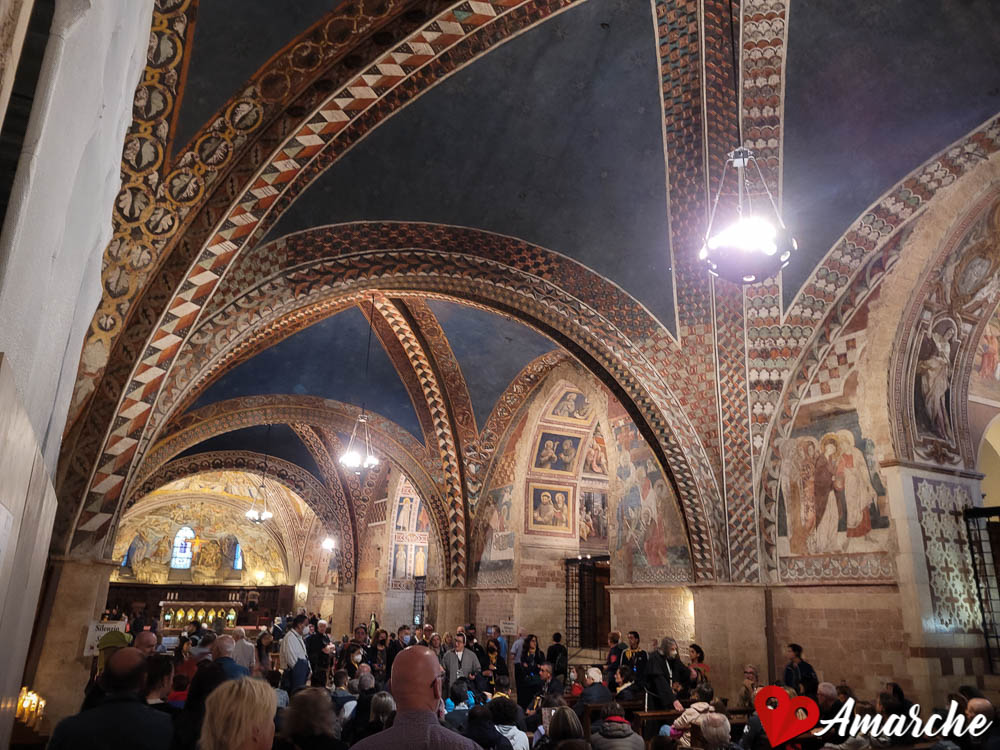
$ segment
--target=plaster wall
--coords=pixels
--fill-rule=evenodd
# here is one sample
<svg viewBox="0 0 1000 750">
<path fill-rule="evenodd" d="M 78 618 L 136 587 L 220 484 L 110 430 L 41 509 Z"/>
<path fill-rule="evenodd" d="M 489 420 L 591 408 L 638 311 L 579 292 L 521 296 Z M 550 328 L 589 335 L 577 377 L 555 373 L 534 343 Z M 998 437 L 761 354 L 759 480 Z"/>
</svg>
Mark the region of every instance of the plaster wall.
<svg viewBox="0 0 1000 750">
<path fill-rule="evenodd" d="M 56 505 L 55 493 L 46 470 L 27 414 L 19 400 L 11 367 L 6 357 L 0 354 L 0 640 L 5 646 L 0 652 L 0 747 L 6 747 L 9 741 L 17 695 L 21 686 L 32 626 L 46 563 L 46 557 Z"/>
<path fill-rule="evenodd" d="M 132 98 L 146 60 L 153 0 L 107 0 L 79 2 L 58 1 L 0 242 L 0 350 L 9 357 L 17 387 L 42 451 L 48 472 L 53 476 L 83 339 L 101 295 L 101 266 L 103 253 L 111 234 L 111 210 L 119 188 L 123 139 L 132 117 Z"/>
</svg>

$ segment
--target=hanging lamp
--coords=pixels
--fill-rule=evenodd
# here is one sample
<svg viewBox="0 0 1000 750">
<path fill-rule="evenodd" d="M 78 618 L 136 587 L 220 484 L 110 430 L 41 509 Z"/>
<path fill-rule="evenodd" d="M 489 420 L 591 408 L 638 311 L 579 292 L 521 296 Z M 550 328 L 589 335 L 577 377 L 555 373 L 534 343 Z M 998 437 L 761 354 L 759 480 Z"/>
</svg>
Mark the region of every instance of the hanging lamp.
<svg viewBox="0 0 1000 750">
<path fill-rule="evenodd" d="M 272 518 L 274 514 L 267 510 L 266 497 L 266 477 L 268 460 L 269 438 L 271 427 L 268 423 L 265 438 L 265 450 L 262 468 L 258 495 L 260 496 L 262 508 L 258 509 L 257 504 L 257 497 L 253 498 L 251 508 L 246 511 L 245 516 L 251 523 L 259 525 L 264 523 Z"/>
<path fill-rule="evenodd" d="M 699 253 L 699 260 L 705 263 L 710 274 L 740 285 L 758 283 L 773 276 L 788 265 L 797 245 L 783 221 L 773 196 L 767 185 L 753 150 L 743 146 L 738 69 L 733 4 L 729 1 L 730 36 L 732 57 L 733 88 L 737 110 L 736 123 L 737 146 L 728 155 L 711 208 L 703 245 Z M 715 223 L 720 197 L 730 175 L 730 184 L 734 181 L 737 195 L 736 220 L 718 228 Z M 758 179 L 768 199 L 754 204 L 751 177 Z"/>
<path fill-rule="evenodd" d="M 341 465 L 360 475 L 363 470 L 367 470 L 378 466 L 380 462 L 372 447 L 369 425 L 369 417 L 366 412 L 365 403 L 362 402 L 361 411 L 355 422 L 347 448 L 338 459 Z M 369 319 L 369 327 L 364 374 L 364 385 L 367 390 L 369 386 L 369 371 L 373 328 L 375 297 L 373 293 L 371 300 Z M 359 427 L 361 433 L 359 437 Z"/>
</svg>

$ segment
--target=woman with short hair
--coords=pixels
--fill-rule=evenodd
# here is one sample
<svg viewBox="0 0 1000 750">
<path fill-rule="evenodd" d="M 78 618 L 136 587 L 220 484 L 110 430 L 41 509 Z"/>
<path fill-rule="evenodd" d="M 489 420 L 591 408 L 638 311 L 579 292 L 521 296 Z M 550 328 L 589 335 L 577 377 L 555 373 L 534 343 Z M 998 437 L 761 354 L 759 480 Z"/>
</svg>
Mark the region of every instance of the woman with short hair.
<svg viewBox="0 0 1000 750">
<path fill-rule="evenodd" d="M 271 750 L 275 733 L 274 718 L 277 705 L 276 695 L 266 681 L 244 677 L 239 679 L 226 681 L 208 696 L 198 746 L 200 750 Z"/>
</svg>

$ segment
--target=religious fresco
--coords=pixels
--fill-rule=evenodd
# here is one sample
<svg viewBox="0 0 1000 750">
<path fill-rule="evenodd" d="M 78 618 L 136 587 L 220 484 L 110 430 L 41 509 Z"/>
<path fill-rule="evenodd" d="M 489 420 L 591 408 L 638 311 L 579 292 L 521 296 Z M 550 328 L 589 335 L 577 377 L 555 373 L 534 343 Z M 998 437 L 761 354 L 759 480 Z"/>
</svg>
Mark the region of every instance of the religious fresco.
<svg viewBox="0 0 1000 750">
<path fill-rule="evenodd" d="M 575 498 L 574 487 L 570 485 L 560 485 L 528 481 L 527 490 L 530 511 L 526 517 L 526 531 L 557 536 L 572 536 L 574 516 L 573 511 Z"/>
<path fill-rule="evenodd" d="M 969 391 L 970 396 L 978 400 L 985 400 L 1000 405 L 1000 319 L 995 315 L 989 322 L 984 330 L 973 363 Z"/>
<path fill-rule="evenodd" d="M 507 485 L 488 491 L 482 509 L 484 514 L 478 522 L 472 543 L 474 567 L 477 585 L 514 585 L 514 562 L 516 535 L 512 527 L 513 495 L 513 485 Z"/>
<path fill-rule="evenodd" d="M 403 480 L 393 511 L 390 516 L 392 523 L 390 547 L 391 557 L 389 569 L 391 585 L 427 575 L 428 548 L 431 521 L 429 511 L 408 480 Z"/>
<path fill-rule="evenodd" d="M 652 451 L 632 421 L 626 418 L 613 423 L 613 432 L 617 449 L 617 461 L 613 496 L 617 503 L 609 513 L 612 523 L 609 533 L 613 583 L 667 583 L 692 580 L 692 565 L 684 528 L 676 497 Z"/>
<path fill-rule="evenodd" d="M 568 390 L 558 399 L 548 415 L 551 420 L 577 425 L 590 423 L 594 416 L 594 409 L 588 398 L 578 390 Z"/>
<path fill-rule="evenodd" d="M 885 552 L 889 543 L 889 521 L 886 504 L 886 492 L 876 460 L 874 443 L 862 435 L 855 411 L 841 414 L 815 418 L 805 426 L 797 429 L 777 447 L 781 457 L 779 476 L 778 511 L 778 553 L 785 557 L 802 557 Z"/>
<path fill-rule="evenodd" d="M 175 480 L 150 493 L 150 497 L 166 493 L 193 492 L 202 494 L 206 493 L 250 500 L 260 500 L 262 496 L 261 488 L 262 484 L 260 474 L 244 471 L 221 470 L 195 474 Z M 266 490 L 269 502 L 283 502 L 294 508 L 299 516 L 312 513 L 297 494 L 283 484 L 268 477 L 264 479 L 263 485 Z"/>
<path fill-rule="evenodd" d="M 113 579 L 162 584 L 179 580 L 205 585 L 257 583 L 261 585 L 281 585 L 287 583 L 284 553 L 263 527 L 249 524 L 239 508 L 204 500 L 196 500 L 161 505 L 146 512 L 132 512 L 124 518 L 119 528 L 114 547 L 114 559 L 127 564 L 116 568 Z M 174 540 L 182 526 L 190 528 L 193 532 L 190 568 L 182 571 L 171 568 Z M 237 541 L 242 557 L 242 570 L 235 570 Z"/>
<path fill-rule="evenodd" d="M 580 490 L 578 527 L 579 526 L 580 551 L 607 553 L 609 549 L 608 526 L 608 495 L 606 489 L 585 488 Z"/>
<path fill-rule="evenodd" d="M 563 474 L 575 475 L 577 463 L 580 456 L 580 447 L 583 439 L 579 436 L 562 434 L 547 431 L 543 431 L 538 440 L 534 455 L 533 468 L 540 471 Z"/>
<path fill-rule="evenodd" d="M 584 474 L 590 474 L 607 477 L 608 472 L 607 461 L 607 449 L 605 439 L 598 424 L 595 428 L 588 447 L 584 461 L 583 470 Z"/>
</svg>

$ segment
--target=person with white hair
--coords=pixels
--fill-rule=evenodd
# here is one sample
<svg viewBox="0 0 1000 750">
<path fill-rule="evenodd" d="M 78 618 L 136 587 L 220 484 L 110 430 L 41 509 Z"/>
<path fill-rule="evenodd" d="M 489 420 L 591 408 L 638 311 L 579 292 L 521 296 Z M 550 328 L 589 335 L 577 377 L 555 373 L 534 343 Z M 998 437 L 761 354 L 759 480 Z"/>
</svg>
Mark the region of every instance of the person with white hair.
<svg viewBox="0 0 1000 750">
<path fill-rule="evenodd" d="M 222 634 L 211 644 L 212 660 L 221 670 L 227 679 L 236 679 L 250 675 L 249 669 L 238 664 L 233 657 L 235 650 L 235 642 L 232 636 Z"/>
<path fill-rule="evenodd" d="M 236 627 L 233 632 L 233 637 L 235 644 L 233 655 L 233 660 L 239 665 L 245 668 L 252 674 L 256 667 L 256 650 L 253 643 L 248 640 L 246 636 L 246 630 L 242 627 Z"/>
<path fill-rule="evenodd" d="M 584 689 L 573 708 L 578 717 L 582 718 L 589 705 L 596 704 L 604 704 L 612 702 L 613 697 L 610 691 L 602 682 L 603 675 L 601 669 L 592 667 L 586 670 L 584 681 Z"/>
<path fill-rule="evenodd" d="M 723 750 L 732 746 L 730 721 L 724 713 L 718 712 L 712 712 L 705 715 L 700 724 L 700 729 L 704 744 L 705 750 Z"/>
<path fill-rule="evenodd" d="M 820 682 L 817 688 L 817 697 L 816 701 L 820 710 L 820 721 L 833 719 L 843 707 L 843 702 L 839 699 L 836 686 L 829 682 Z M 836 744 L 846 741 L 846 736 L 839 733 L 832 728 L 827 733 L 829 743 Z"/>
</svg>

